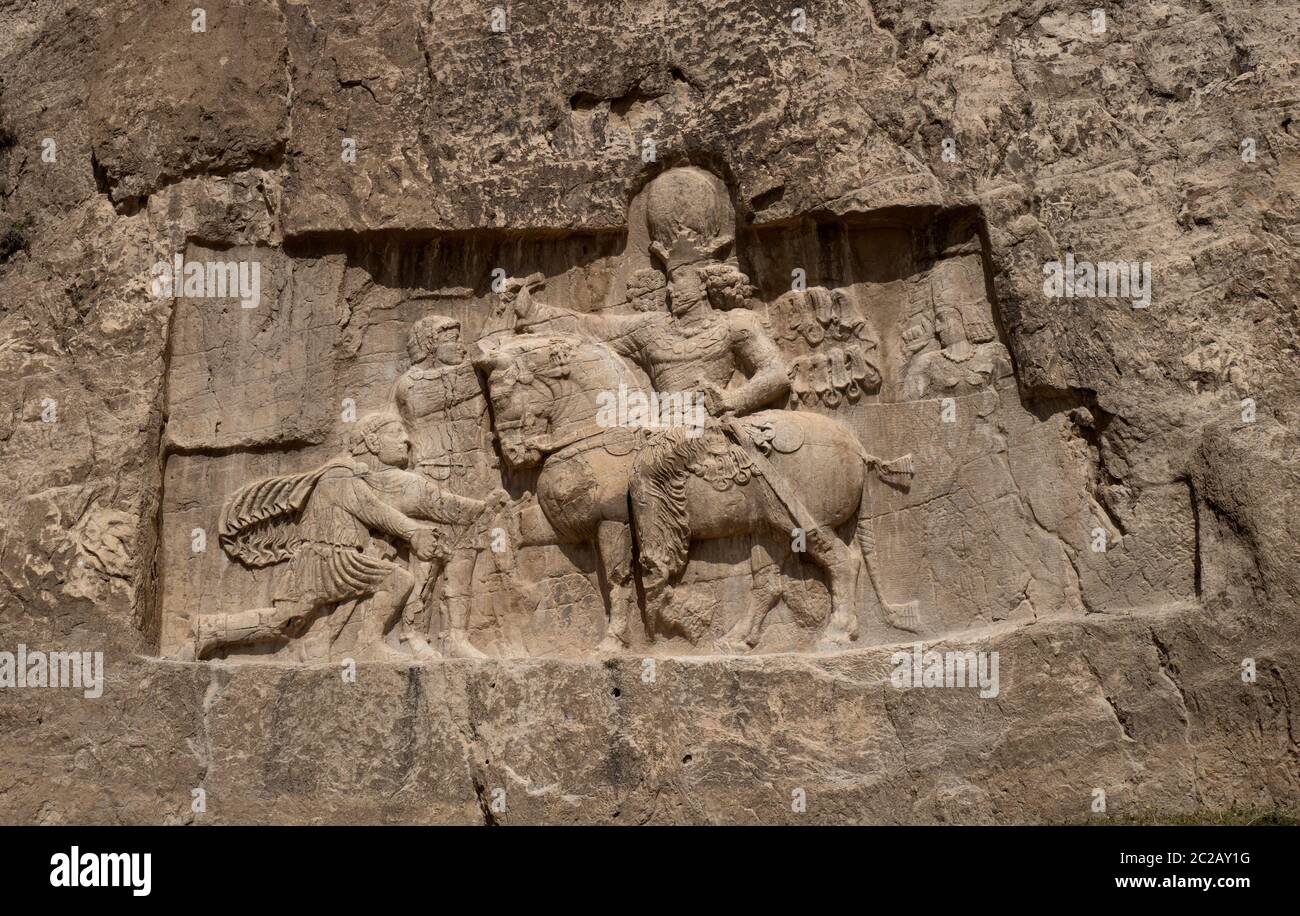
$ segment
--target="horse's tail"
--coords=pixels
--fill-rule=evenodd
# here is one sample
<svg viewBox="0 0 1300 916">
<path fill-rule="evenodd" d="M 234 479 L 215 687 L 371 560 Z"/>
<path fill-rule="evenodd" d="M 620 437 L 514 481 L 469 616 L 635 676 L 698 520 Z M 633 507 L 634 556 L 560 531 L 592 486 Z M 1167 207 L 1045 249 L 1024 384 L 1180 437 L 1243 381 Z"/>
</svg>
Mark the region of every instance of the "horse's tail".
<svg viewBox="0 0 1300 916">
<path fill-rule="evenodd" d="M 921 625 L 917 601 L 913 600 L 902 604 L 892 604 L 884 599 L 875 570 L 875 542 L 872 517 L 869 512 L 869 474 L 864 480 L 854 538 L 862 554 L 868 575 L 870 591 L 868 599 L 874 599 L 879 606 L 882 618 L 889 626 L 912 633 L 920 633 Z M 885 461 L 861 449 L 861 456 L 866 469 L 892 485 L 907 487 L 915 474 L 912 456 L 908 454 L 890 461 Z"/>
<path fill-rule="evenodd" d="M 864 463 L 869 471 L 874 471 L 880 478 L 888 483 L 906 488 L 910 483 L 915 473 L 913 459 L 910 453 L 893 460 L 886 461 L 864 451 L 863 456 Z"/>
</svg>

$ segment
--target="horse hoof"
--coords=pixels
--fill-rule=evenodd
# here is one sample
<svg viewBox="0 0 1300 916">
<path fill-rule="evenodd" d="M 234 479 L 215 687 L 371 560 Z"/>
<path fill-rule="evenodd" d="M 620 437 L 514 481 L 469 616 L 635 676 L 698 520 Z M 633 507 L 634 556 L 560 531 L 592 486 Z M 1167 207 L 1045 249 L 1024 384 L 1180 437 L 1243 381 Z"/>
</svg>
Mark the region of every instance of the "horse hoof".
<svg viewBox="0 0 1300 916">
<path fill-rule="evenodd" d="M 721 638 L 715 641 L 715 645 L 719 653 L 723 655 L 741 655 L 747 653 L 751 648 L 747 643 L 742 640 L 738 640 L 725 638 Z"/>
<path fill-rule="evenodd" d="M 596 648 L 596 652 L 600 655 L 609 656 L 625 654 L 628 648 L 623 641 L 612 635 L 606 635 L 601 641 Z"/>
<path fill-rule="evenodd" d="M 486 654 L 473 645 L 466 636 L 460 635 L 446 637 L 443 649 L 445 656 L 450 658 L 483 660 L 489 658 Z"/>
<path fill-rule="evenodd" d="M 819 652 L 826 652 L 841 651 L 849 648 L 853 638 L 847 633 L 827 633 L 818 640 L 815 646 L 815 650 Z"/>
<path fill-rule="evenodd" d="M 403 663 L 409 663 L 414 660 L 412 656 L 381 641 L 373 644 L 357 654 L 364 660 L 371 661 L 392 663 L 396 662 Z"/>
<path fill-rule="evenodd" d="M 410 643 L 406 643 L 407 648 L 409 649 L 413 658 L 418 661 L 429 661 L 443 658 L 442 654 L 426 643 L 423 646 Z"/>
</svg>

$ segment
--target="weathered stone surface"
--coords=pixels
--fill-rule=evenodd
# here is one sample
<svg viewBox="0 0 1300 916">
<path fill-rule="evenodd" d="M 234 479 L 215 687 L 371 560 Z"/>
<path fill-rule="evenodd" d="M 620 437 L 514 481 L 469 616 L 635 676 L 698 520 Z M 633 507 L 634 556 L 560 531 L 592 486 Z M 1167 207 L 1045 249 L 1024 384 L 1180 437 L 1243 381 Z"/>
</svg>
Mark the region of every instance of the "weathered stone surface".
<svg viewBox="0 0 1300 916">
<path fill-rule="evenodd" d="M 343 685 L 333 667 L 207 666 L 140 660 L 113 667 L 102 705 L 56 697 L 40 711 L 5 698 L 7 819 L 47 823 L 852 823 L 990 823 L 1083 821 L 1095 787 L 1106 790 L 1111 814 L 1159 812 L 1170 815 L 1212 808 L 1287 809 L 1294 790 L 1294 747 L 1287 737 L 1296 653 L 1250 642 L 1261 663 L 1258 683 L 1246 686 L 1215 654 L 1245 649 L 1200 612 L 1182 606 L 1166 614 L 1035 625 L 1017 633 L 990 634 L 974 643 L 1004 653 L 1003 694 L 995 704 L 964 691 L 896 691 L 888 683 L 888 650 L 859 650 L 835 656 L 660 660 L 654 683 L 646 684 L 638 658 L 597 664 L 554 661 L 441 661 L 411 668 L 362 664 L 355 684 Z M 190 788 L 207 787 L 208 812 L 190 811 Z M 35 770 L 22 748 L 45 748 L 50 760 Z M 807 812 L 791 811 L 793 790 L 806 790 Z M 506 789 L 506 811 L 490 809 L 495 789 Z"/>
<path fill-rule="evenodd" d="M 278 166 L 283 160 L 289 128 L 288 48 L 283 13 L 278 4 L 264 0 L 232 1 L 212 10 L 212 28 L 208 29 L 205 15 L 200 33 L 192 4 L 173 2 L 123 5 L 100 37 L 89 88 L 88 110 L 92 117 L 92 153 L 100 185 L 114 203 L 126 207 L 183 178 L 201 175 L 227 175 L 261 165 Z M 158 40 L 163 35 L 184 35 L 188 32 L 193 40 Z"/>
<path fill-rule="evenodd" d="M 501 33 L 479 2 L 236 0 L 206 7 L 205 32 L 192 30 L 192 3 L 44 1 L 0 6 L 0 333 L 0 650 L 103 651 L 103 697 L 56 688 L 0 688 L 6 744 L 0 818 L 9 822 L 1000 823 L 1085 820 L 1102 788 L 1109 813 L 1300 809 L 1296 724 L 1300 531 L 1297 98 L 1300 19 L 1291 8 L 1225 0 L 1111 9 L 1099 33 L 1087 2 L 839 2 L 807 6 L 807 31 L 794 32 L 789 5 L 764 2 L 513 2 Z M 707 349 L 675 343 L 698 279 L 706 320 L 775 344 L 759 365 L 703 361 L 724 400 L 766 391 L 738 414 L 773 415 L 752 446 L 811 508 L 851 466 L 830 444 L 840 429 L 881 462 L 912 455 L 913 474 L 879 471 L 832 526 L 854 554 L 865 530 L 873 566 L 840 614 L 832 560 L 724 518 L 723 500 L 695 490 L 682 569 L 664 591 L 647 563 L 659 546 L 634 486 L 645 469 L 623 437 L 608 438 L 598 460 L 564 466 L 511 430 L 553 403 L 518 396 L 539 378 L 564 388 L 565 407 L 609 384 L 591 336 L 614 348 L 634 386 L 681 391 L 672 361 Z M 489 505 L 433 536 L 368 529 L 370 553 L 416 581 L 387 622 L 373 585 L 339 607 L 313 604 L 303 633 L 264 613 L 304 566 L 241 560 L 238 524 L 220 538 L 242 486 L 350 458 L 385 476 L 384 443 L 354 445 L 357 420 L 396 408 L 416 458 L 383 499 L 417 513 L 443 491 Z M 1152 303 L 1044 295 L 1044 265 L 1069 253 L 1083 261 L 1151 262 Z M 918 639 L 930 650 L 998 652 L 1001 689 L 896 689 L 890 673 Z M 259 301 L 152 293 L 153 266 L 174 259 L 259 265 Z M 455 335 L 409 351 L 413 326 L 431 316 L 456 320 Z M 664 320 L 625 353 L 611 328 L 648 314 Z M 674 247 L 658 211 L 697 229 L 691 252 Z M 789 391 L 764 388 L 779 360 Z"/>
</svg>

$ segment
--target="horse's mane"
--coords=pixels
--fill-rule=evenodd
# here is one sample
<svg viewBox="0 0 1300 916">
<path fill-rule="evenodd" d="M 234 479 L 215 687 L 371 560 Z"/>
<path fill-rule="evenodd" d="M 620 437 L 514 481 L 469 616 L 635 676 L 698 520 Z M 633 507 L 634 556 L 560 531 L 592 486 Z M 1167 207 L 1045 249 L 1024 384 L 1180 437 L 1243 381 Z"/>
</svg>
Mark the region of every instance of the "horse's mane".
<svg viewBox="0 0 1300 916">
<path fill-rule="evenodd" d="M 493 348 L 494 352 L 517 361 L 521 359 L 533 371 L 550 367 L 557 369 L 570 367 L 577 363 L 599 362 L 613 370 L 614 377 L 610 383 L 614 388 L 622 382 L 630 388 L 641 387 L 642 382 L 626 359 L 602 341 L 585 335 L 548 332 L 516 334 L 500 338 Z"/>
</svg>

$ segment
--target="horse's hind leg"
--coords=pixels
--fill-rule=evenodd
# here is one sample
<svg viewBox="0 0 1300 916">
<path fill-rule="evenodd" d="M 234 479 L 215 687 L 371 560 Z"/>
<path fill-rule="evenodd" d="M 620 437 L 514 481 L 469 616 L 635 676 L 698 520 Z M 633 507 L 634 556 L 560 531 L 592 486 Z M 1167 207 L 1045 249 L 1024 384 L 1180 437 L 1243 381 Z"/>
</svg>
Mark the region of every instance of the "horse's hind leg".
<svg viewBox="0 0 1300 916">
<path fill-rule="evenodd" d="M 726 654 L 739 654 L 757 646 L 763 622 L 782 595 L 780 570 L 763 541 L 761 535 L 755 535 L 751 550 L 751 567 L 753 582 L 750 599 L 746 611 L 717 643 L 718 649 Z"/>
<path fill-rule="evenodd" d="M 818 643 L 818 648 L 834 648 L 843 646 L 858 637 L 858 616 L 854 604 L 862 558 L 855 551 L 843 543 L 831 528 L 815 523 L 807 512 L 782 506 L 776 499 L 768 501 L 768 523 L 779 536 L 783 530 L 789 532 L 796 550 L 803 546 L 810 559 L 822 568 L 827 574 L 832 607 L 832 612 L 826 629 Z M 804 518 L 805 524 L 789 529 L 791 516 L 797 510 Z"/>
<path fill-rule="evenodd" d="M 827 572 L 832 609 L 827 626 L 818 643 L 818 649 L 841 648 L 857 638 L 859 627 L 857 611 L 854 605 L 861 562 L 861 558 L 828 529 L 823 528 L 808 534 L 809 555 Z"/>
<path fill-rule="evenodd" d="M 635 598 L 635 592 L 632 586 L 632 549 L 630 528 L 624 521 L 604 520 L 599 523 L 597 534 L 597 547 L 609 603 L 609 621 L 605 635 L 596 651 L 604 653 L 620 653 L 629 647 L 629 606 Z"/>
</svg>

